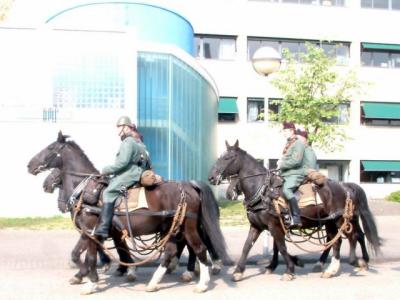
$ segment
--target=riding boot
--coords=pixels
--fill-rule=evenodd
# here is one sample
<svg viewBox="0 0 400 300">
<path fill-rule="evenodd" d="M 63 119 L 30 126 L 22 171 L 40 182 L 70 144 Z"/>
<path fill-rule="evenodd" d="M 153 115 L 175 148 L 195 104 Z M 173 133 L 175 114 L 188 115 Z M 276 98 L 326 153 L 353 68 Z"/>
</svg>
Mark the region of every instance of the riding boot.
<svg viewBox="0 0 400 300">
<path fill-rule="evenodd" d="M 114 203 L 104 203 L 102 209 L 100 216 L 100 220 L 98 222 L 94 235 L 101 240 L 106 239 L 108 238 L 114 211 Z"/>
<path fill-rule="evenodd" d="M 290 227 L 291 228 L 297 228 L 302 226 L 300 215 L 300 210 L 297 201 L 296 197 L 293 197 L 288 200 L 291 213 L 292 217 L 292 221 Z"/>
</svg>

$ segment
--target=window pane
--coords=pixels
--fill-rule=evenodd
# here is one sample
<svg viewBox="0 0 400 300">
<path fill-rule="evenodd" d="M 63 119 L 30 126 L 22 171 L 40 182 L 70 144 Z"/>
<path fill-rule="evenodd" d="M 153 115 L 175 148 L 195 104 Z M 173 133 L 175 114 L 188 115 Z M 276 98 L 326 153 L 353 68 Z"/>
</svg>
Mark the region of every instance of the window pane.
<svg viewBox="0 0 400 300">
<path fill-rule="evenodd" d="M 381 67 L 385 67 L 386 68 L 390 65 L 388 64 L 389 60 L 389 53 L 387 52 L 381 52 L 375 51 L 377 52 L 373 52 L 373 66 Z"/>
<path fill-rule="evenodd" d="M 400 68 L 400 53 L 392 53 L 391 56 L 392 67 L 396 68 Z"/>
<path fill-rule="evenodd" d="M 372 53 L 370 52 L 366 52 L 366 51 L 361 53 L 361 64 L 364 66 L 372 66 Z"/>
<path fill-rule="evenodd" d="M 390 7 L 388 5 L 388 0 L 374 0 L 374 8 L 386 8 Z"/>
<path fill-rule="evenodd" d="M 248 122 L 263 121 L 264 119 L 264 100 L 258 99 L 256 100 L 248 99 L 247 110 L 247 118 Z"/>
<path fill-rule="evenodd" d="M 338 124 L 347 124 L 349 121 L 350 108 L 350 104 L 348 103 L 344 103 L 339 105 L 339 109 Z"/>
<path fill-rule="evenodd" d="M 400 0 L 392 0 L 392 9 L 399 10 L 400 8 Z"/>
<path fill-rule="evenodd" d="M 204 56 L 204 58 L 213 59 L 218 59 L 219 57 L 219 51 L 220 39 L 212 38 L 203 38 Z"/>
<path fill-rule="evenodd" d="M 283 41 L 281 44 L 282 50 L 284 49 L 288 49 L 292 54 L 294 59 L 297 60 L 298 60 L 299 43 L 297 42 L 293 42 Z"/>
<path fill-rule="evenodd" d="M 361 7 L 368 8 L 372 8 L 372 0 L 361 0 Z"/>
<path fill-rule="evenodd" d="M 231 60 L 235 59 L 236 47 L 235 39 L 231 39 L 223 38 L 225 39 L 221 39 L 220 46 L 219 57 L 220 59 Z"/>
<path fill-rule="evenodd" d="M 251 61 L 253 56 L 255 52 L 261 45 L 261 44 L 260 40 L 248 40 L 248 60 Z"/>
<path fill-rule="evenodd" d="M 327 56 L 333 58 L 335 55 L 335 44 L 322 43 L 322 48 Z"/>
<path fill-rule="evenodd" d="M 201 48 L 201 42 L 202 42 L 201 38 L 197 37 L 195 37 L 195 42 L 194 40 L 195 45 L 196 57 L 202 57 Z"/>
<path fill-rule="evenodd" d="M 349 46 L 347 45 L 341 45 L 336 48 L 336 61 L 338 65 L 346 65 L 348 64 L 349 56 Z"/>
</svg>

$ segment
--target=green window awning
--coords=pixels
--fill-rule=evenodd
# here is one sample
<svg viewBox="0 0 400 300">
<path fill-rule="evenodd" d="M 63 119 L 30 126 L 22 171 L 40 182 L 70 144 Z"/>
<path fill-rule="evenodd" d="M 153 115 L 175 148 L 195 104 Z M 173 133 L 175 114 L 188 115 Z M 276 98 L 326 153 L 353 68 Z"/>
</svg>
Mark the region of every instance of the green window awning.
<svg viewBox="0 0 400 300">
<path fill-rule="evenodd" d="M 219 100 L 218 107 L 218 113 L 232 113 L 236 114 L 238 113 L 237 100 L 236 98 L 222 98 L 222 96 Z"/>
<path fill-rule="evenodd" d="M 368 119 L 400 119 L 400 103 L 391 103 L 371 102 L 366 102 L 362 103 L 362 108 L 364 113 L 364 117 Z"/>
<path fill-rule="evenodd" d="M 362 43 L 362 45 L 363 49 L 376 50 L 383 50 L 396 51 L 400 51 L 400 45 L 398 44 L 390 44 L 372 43 Z"/>
<path fill-rule="evenodd" d="M 361 161 L 361 162 L 365 171 L 379 171 L 396 172 L 400 172 L 400 161 L 384 161 L 382 160 L 380 161 L 366 160 Z"/>
</svg>

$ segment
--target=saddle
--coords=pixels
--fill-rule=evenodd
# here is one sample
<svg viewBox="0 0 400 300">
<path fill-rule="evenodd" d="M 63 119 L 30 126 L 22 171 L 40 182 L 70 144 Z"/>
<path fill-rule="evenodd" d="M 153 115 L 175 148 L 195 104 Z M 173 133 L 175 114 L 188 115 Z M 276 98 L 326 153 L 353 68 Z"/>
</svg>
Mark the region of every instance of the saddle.
<svg viewBox="0 0 400 300">
<path fill-rule="evenodd" d="M 128 188 L 127 193 L 127 205 L 125 200 L 123 202 L 123 197 L 119 197 L 115 204 L 115 212 L 129 212 L 141 208 L 148 208 L 146 197 L 144 191 L 146 187 L 151 187 L 162 183 L 163 181 L 162 177 L 156 174 L 151 170 L 147 170 L 143 172 L 141 178 L 140 183 Z M 103 203 L 102 198 L 102 193 L 105 188 L 108 184 L 108 180 L 102 177 L 98 178 L 94 177 L 87 181 L 87 183 L 83 190 L 81 195 L 83 202 L 89 205 L 96 206 L 102 206 Z"/>
</svg>

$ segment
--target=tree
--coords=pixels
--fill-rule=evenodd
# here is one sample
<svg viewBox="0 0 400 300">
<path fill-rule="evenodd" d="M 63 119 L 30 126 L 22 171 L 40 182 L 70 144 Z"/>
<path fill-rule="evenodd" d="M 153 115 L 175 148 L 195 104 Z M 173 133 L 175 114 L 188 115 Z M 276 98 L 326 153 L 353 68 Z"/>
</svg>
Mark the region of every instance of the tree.
<svg viewBox="0 0 400 300">
<path fill-rule="evenodd" d="M 307 52 L 299 54 L 301 64 L 297 63 L 290 52 L 283 50 L 283 56 L 287 62 L 287 66 L 281 69 L 271 81 L 272 85 L 276 87 L 281 93 L 284 99 L 280 100 L 274 100 L 274 104 L 280 104 L 280 109 L 278 114 L 271 113 L 271 119 L 279 122 L 290 121 L 303 126 L 309 133 L 309 141 L 325 152 L 331 152 L 341 149 L 344 141 L 348 139 L 343 127 L 330 122 L 339 116 L 340 110 L 340 105 L 350 101 L 355 95 L 359 93 L 362 83 L 357 80 L 355 72 L 351 70 L 342 75 L 335 69 L 336 60 L 328 53 L 325 53 L 323 49 L 307 42 L 306 46 Z"/>
<path fill-rule="evenodd" d="M 8 12 L 12 5 L 14 1 L 15 0 L 0 0 L 0 22 L 1 22 L 6 19 L 7 15 Z"/>
</svg>

